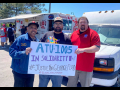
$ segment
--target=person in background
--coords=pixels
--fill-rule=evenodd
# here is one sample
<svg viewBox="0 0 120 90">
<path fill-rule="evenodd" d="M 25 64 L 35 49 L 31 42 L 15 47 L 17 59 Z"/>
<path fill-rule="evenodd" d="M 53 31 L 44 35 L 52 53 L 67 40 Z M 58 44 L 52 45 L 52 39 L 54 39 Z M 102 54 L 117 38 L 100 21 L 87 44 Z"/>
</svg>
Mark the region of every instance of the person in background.
<svg viewBox="0 0 120 90">
<path fill-rule="evenodd" d="M 31 40 L 32 41 L 39 42 L 39 38 L 38 40 L 35 36 L 37 32 L 37 30 L 39 26 L 35 21 L 33 21 L 29 23 L 27 29 L 28 33 L 22 35 L 18 37 L 15 41 L 11 46 L 9 49 L 9 54 L 12 58 L 12 62 L 11 66 L 14 78 L 14 87 L 33 87 L 34 78 L 34 74 L 28 74 L 28 67 L 29 57 L 29 53 L 33 50 L 30 47 Z"/>
<path fill-rule="evenodd" d="M 4 23 L 0 31 L 1 33 L 1 44 L 2 48 L 6 48 L 4 45 L 4 44 L 6 41 L 7 34 L 6 29 L 6 27 Z"/>
<path fill-rule="evenodd" d="M 16 38 L 16 28 L 14 24 L 13 27 L 15 32 L 14 33 L 14 38 Z"/>
<path fill-rule="evenodd" d="M 27 27 L 29 26 L 25 26 L 25 35 L 27 32 Z"/>
<path fill-rule="evenodd" d="M 90 29 L 89 24 L 88 26 L 89 22 L 88 19 L 85 17 L 80 17 L 78 20 L 78 27 L 79 29 L 73 32 L 71 36 L 71 41 L 73 45 L 77 45 L 78 47 L 78 49 L 74 52 L 78 55 L 77 56 L 76 71 L 75 76 L 69 76 L 68 79 L 69 77 L 68 81 L 68 85 L 66 86 L 71 87 L 77 87 L 78 80 L 79 78 L 82 87 L 89 87 L 92 79 L 93 72 L 94 62 L 95 56 L 95 52 L 99 51 L 100 49 L 100 39 L 98 33 L 94 30 Z"/>
<path fill-rule="evenodd" d="M 71 45 L 72 44 L 70 39 L 69 36 L 68 36 L 62 32 L 63 28 L 63 19 L 60 17 L 56 17 L 54 20 L 54 30 L 52 31 L 47 32 L 41 39 L 40 42 L 52 43 L 57 44 L 64 44 Z M 49 81 L 51 78 L 52 83 L 52 87 L 61 87 L 61 83 L 62 83 L 63 76 L 48 75 L 39 75 L 39 87 L 47 87 Z"/>
<path fill-rule="evenodd" d="M 9 38 L 10 46 L 13 44 L 14 40 L 14 34 L 15 32 L 13 27 L 12 29 L 12 24 L 9 24 L 9 28 L 7 28 L 8 38 Z"/>
<path fill-rule="evenodd" d="M 23 24 L 21 31 L 21 35 L 25 34 L 25 32 L 26 30 L 24 25 Z"/>
<path fill-rule="evenodd" d="M 7 36 L 6 39 L 6 44 L 5 42 L 6 46 L 9 38 L 8 35 L 8 30 L 7 32 L 8 28 L 6 27 Z"/>
</svg>

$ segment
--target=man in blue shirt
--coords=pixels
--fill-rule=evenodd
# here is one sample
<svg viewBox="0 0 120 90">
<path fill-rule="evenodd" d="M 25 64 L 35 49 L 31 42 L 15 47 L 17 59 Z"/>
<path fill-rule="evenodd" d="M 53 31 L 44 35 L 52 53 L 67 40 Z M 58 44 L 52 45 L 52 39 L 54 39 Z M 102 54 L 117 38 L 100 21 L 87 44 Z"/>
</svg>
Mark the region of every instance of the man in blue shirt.
<svg viewBox="0 0 120 90">
<path fill-rule="evenodd" d="M 29 23 L 27 28 L 27 32 L 29 32 L 25 34 L 18 37 L 14 42 L 9 49 L 9 53 L 12 58 L 12 62 L 11 66 L 14 78 L 14 87 L 33 87 L 34 77 L 35 76 L 31 74 L 27 74 L 28 70 L 29 54 L 30 53 L 32 49 L 31 50 L 30 45 L 31 41 L 34 41 L 39 42 L 39 41 L 35 36 L 37 32 L 37 30 L 39 26 L 36 22 L 35 24 L 35 21 L 33 21 Z"/>
</svg>

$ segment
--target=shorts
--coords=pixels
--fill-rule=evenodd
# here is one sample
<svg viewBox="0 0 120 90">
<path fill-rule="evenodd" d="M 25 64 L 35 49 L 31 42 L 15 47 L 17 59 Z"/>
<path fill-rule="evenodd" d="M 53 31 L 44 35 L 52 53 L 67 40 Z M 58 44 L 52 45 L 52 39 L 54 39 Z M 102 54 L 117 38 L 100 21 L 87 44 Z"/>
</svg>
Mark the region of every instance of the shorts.
<svg viewBox="0 0 120 90">
<path fill-rule="evenodd" d="M 14 36 L 9 36 L 8 39 L 9 37 L 9 42 L 14 42 Z"/>
<path fill-rule="evenodd" d="M 1 37 L 1 42 L 6 42 L 6 37 Z"/>
</svg>

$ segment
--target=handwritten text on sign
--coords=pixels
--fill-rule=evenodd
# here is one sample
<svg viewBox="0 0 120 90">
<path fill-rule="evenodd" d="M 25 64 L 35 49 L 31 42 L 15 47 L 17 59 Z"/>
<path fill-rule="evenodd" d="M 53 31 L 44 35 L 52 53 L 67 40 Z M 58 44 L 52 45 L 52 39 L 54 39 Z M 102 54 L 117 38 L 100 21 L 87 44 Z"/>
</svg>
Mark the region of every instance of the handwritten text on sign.
<svg viewBox="0 0 120 90">
<path fill-rule="evenodd" d="M 47 43 L 35 42 L 31 42 L 31 44 L 32 52 L 30 53 L 29 60 L 28 73 L 31 74 L 35 74 L 52 75 L 58 75 L 73 76 L 75 75 L 76 63 L 77 56 L 74 52 L 76 51 L 75 50 L 79 47 L 71 45 L 54 44 Z"/>
</svg>

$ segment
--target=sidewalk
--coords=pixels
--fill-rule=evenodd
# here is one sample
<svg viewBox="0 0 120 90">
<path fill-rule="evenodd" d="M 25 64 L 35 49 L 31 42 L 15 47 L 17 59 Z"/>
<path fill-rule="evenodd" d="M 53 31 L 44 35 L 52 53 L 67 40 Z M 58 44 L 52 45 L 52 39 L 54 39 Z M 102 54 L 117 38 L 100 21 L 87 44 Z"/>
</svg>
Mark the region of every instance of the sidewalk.
<svg viewBox="0 0 120 90">
<path fill-rule="evenodd" d="M 0 87 L 12 87 L 13 85 L 13 79 L 12 70 L 10 69 L 11 61 L 11 57 L 10 57 L 8 52 L 9 48 L 8 44 L 7 47 L 5 44 L 6 48 L 4 49 L 1 48 L 1 44 L 0 45 L 0 79 L 1 83 L 0 81 Z M 0 37 L 0 42 L 1 42 L 1 38 Z"/>
<path fill-rule="evenodd" d="M 1 44 L 0 45 L 0 87 L 13 87 L 14 81 L 12 71 L 11 67 L 10 69 L 12 59 L 9 55 L 9 51 L 8 53 L 9 49 L 9 45 L 4 45 L 7 47 L 4 49 L 1 48 Z M 34 83 L 34 87 L 38 87 L 39 83 L 39 75 L 35 75 Z M 48 85 L 48 87 L 51 87 L 52 85 L 51 80 Z M 64 87 L 66 86 L 62 85 L 60 86 Z M 0 41 L 1 43 L 1 38 L 0 37 Z"/>
</svg>

